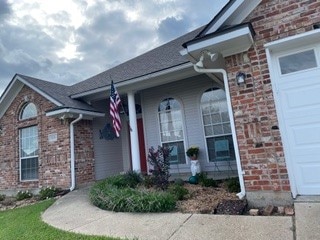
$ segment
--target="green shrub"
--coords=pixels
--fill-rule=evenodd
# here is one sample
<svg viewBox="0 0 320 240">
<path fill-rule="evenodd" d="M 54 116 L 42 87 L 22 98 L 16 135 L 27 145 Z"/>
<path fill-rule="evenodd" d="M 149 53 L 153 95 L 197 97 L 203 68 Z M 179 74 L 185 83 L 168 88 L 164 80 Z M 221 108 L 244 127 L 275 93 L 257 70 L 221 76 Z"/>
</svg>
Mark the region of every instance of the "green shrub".
<svg viewBox="0 0 320 240">
<path fill-rule="evenodd" d="M 172 150 L 172 149 L 165 147 L 158 146 L 158 148 L 156 151 L 152 146 L 149 150 L 148 155 L 148 161 L 152 168 L 150 171 L 151 172 L 154 185 L 163 190 L 167 189 L 169 182 L 170 172 L 169 174 L 170 164 L 169 160 L 170 158 L 170 154 Z"/>
<path fill-rule="evenodd" d="M 202 172 L 202 173 L 197 174 L 199 182 L 202 186 L 207 187 L 218 187 L 218 182 L 215 180 L 211 178 L 209 178 L 207 177 L 207 173 Z"/>
<path fill-rule="evenodd" d="M 6 197 L 4 194 L 0 194 L 0 201 L 3 201 Z"/>
<path fill-rule="evenodd" d="M 177 200 L 183 200 L 188 193 L 189 193 L 187 189 L 180 185 L 175 184 L 170 186 L 169 185 L 168 192 L 175 196 Z"/>
<path fill-rule="evenodd" d="M 179 178 L 177 178 L 174 180 L 174 184 L 176 185 L 183 186 L 185 182 L 184 183 L 183 179 Z"/>
<path fill-rule="evenodd" d="M 33 194 L 27 190 L 25 191 L 19 191 L 16 196 L 16 200 L 18 200 L 18 201 L 30 198 L 34 197 L 33 196 Z"/>
<path fill-rule="evenodd" d="M 226 180 L 227 188 L 229 192 L 239 192 L 241 191 L 240 186 L 239 179 L 237 178 L 230 178 Z"/>
<path fill-rule="evenodd" d="M 60 191 L 62 190 L 53 186 L 51 187 L 47 187 L 43 188 L 40 190 L 39 195 L 40 200 L 43 200 L 55 197 L 59 191 Z"/>
<path fill-rule="evenodd" d="M 202 186 L 207 187 L 218 187 L 218 184 L 216 180 L 215 182 L 215 180 L 211 178 L 206 178 L 208 179 L 204 179 L 201 183 Z"/>
<path fill-rule="evenodd" d="M 139 173 L 132 171 L 126 172 L 128 173 L 113 176 L 109 177 L 106 179 L 106 183 L 117 187 L 120 188 L 127 188 L 125 187 L 135 188 L 142 180 L 141 176 Z"/>
<path fill-rule="evenodd" d="M 151 175 L 144 175 L 143 178 L 142 185 L 147 188 L 151 188 L 153 185 L 153 179 Z"/>
<path fill-rule="evenodd" d="M 90 193 L 90 198 L 92 203 L 96 206 L 102 209 L 115 211 L 120 212 L 167 212 L 171 211 L 175 209 L 176 201 L 175 197 L 172 194 L 161 191 L 162 192 L 153 192 L 149 191 L 130 188 L 129 187 L 121 188 L 110 184 L 109 185 L 107 181 L 103 181 L 96 184 L 91 188 Z"/>
</svg>

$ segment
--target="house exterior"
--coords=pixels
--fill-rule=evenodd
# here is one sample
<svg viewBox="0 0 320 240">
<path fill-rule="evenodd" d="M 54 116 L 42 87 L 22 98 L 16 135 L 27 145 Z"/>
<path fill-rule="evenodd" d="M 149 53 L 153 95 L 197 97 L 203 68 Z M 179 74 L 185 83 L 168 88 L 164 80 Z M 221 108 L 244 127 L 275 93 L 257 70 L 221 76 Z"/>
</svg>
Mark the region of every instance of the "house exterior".
<svg viewBox="0 0 320 240">
<path fill-rule="evenodd" d="M 74 189 L 78 186 L 127 170 L 147 171 L 147 157 L 148 149 L 159 145 L 172 147 L 171 174 L 190 174 L 190 161 L 184 152 L 194 144 L 200 148 L 199 160 L 202 170 L 214 175 L 224 171 L 232 172 L 238 175 L 241 187 L 240 198 L 246 197 L 251 205 L 262 206 L 269 203 L 287 205 L 298 195 L 320 195 L 320 120 L 320 101 L 317 95 L 320 90 L 320 1 L 231 0 L 207 25 L 104 72 L 72 86 L 61 85 L 18 74 L 14 76 L 0 100 L 0 192 L 15 192 L 22 189 L 37 189 L 48 186 Z M 122 99 L 125 114 L 121 114 L 122 128 L 120 138 L 114 138 L 110 125 L 112 121 L 109 115 L 109 93 L 112 79 Z"/>
</svg>

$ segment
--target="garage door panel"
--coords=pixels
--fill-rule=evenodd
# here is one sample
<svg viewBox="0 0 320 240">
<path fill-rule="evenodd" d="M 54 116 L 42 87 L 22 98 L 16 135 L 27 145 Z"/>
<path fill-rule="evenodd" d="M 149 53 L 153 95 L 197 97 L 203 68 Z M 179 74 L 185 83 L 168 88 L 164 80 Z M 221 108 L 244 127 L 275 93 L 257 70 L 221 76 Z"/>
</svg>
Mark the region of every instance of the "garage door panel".
<svg viewBox="0 0 320 240">
<path fill-rule="evenodd" d="M 278 68 L 276 72 L 276 78 L 272 79 L 275 86 L 276 93 L 274 95 L 277 100 L 277 112 L 279 116 L 280 125 L 280 129 L 285 148 L 286 160 L 290 165 L 293 171 L 291 175 L 294 179 L 298 194 L 320 195 L 320 70 L 318 65 L 317 67 L 306 71 L 281 75 Z M 320 54 L 320 46 L 314 50 Z M 277 62 L 279 60 L 276 56 L 273 61 Z M 276 63 L 275 68 L 280 67 Z"/>
<path fill-rule="evenodd" d="M 302 119 L 298 119 L 305 122 L 303 123 L 305 124 L 297 125 L 290 125 L 290 123 L 288 123 L 290 137 L 296 147 L 302 148 L 307 147 L 307 148 L 312 147 L 313 144 L 316 148 L 320 147 L 320 119 L 316 122 L 314 122 L 310 123 L 309 121 Z"/>
<path fill-rule="evenodd" d="M 320 93 L 320 84 L 318 84 L 319 85 L 305 87 L 301 87 L 298 89 L 289 89 L 285 92 L 284 93 L 284 104 L 288 106 L 288 110 L 292 111 L 298 109 L 313 106 L 320 106 L 320 98 L 313 97 L 316 96 Z"/>
<path fill-rule="evenodd" d="M 320 114 L 320 71 L 318 75 L 316 84 L 314 81 L 306 86 L 301 86 L 301 82 L 296 86 L 292 87 L 292 85 L 288 84 L 282 87 L 279 96 L 281 101 L 283 114 L 285 119 L 293 118 L 297 118 L 319 114 Z M 302 75 L 298 79 L 298 81 L 301 81 Z M 297 78 L 297 77 L 292 76 L 292 78 Z"/>
<path fill-rule="evenodd" d="M 308 184 L 318 184 L 320 181 L 320 173 L 319 175 L 320 169 L 320 164 L 312 164 L 308 165 L 300 165 L 300 175 L 302 179 L 303 185 Z M 312 186 L 315 187 L 317 186 Z"/>
</svg>

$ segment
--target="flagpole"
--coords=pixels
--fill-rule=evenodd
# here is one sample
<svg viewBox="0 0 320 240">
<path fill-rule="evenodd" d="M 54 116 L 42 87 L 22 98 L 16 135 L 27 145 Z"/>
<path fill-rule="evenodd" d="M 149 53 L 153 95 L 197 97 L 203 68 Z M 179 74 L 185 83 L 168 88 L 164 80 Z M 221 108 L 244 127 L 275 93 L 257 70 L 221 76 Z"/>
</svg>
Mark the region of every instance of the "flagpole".
<svg viewBox="0 0 320 240">
<path fill-rule="evenodd" d="M 120 103 L 121 107 L 127 118 L 127 120 L 130 131 L 132 131 L 132 128 L 131 128 L 129 120 L 131 120 L 129 118 L 129 114 L 126 113 L 128 112 L 126 112 L 122 102 L 121 100 Z M 111 79 L 114 86 L 116 85 L 114 84 L 111 75 L 110 78 Z M 119 97 L 120 99 L 120 94 Z"/>
</svg>

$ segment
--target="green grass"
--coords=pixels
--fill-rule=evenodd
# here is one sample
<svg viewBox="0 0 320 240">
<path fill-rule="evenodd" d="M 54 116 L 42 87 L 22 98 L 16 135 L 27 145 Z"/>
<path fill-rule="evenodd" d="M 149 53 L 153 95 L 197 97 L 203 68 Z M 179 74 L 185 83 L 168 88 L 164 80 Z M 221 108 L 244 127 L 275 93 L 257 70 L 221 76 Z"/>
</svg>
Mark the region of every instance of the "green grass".
<svg viewBox="0 0 320 240">
<path fill-rule="evenodd" d="M 41 213 L 45 211 L 47 208 L 53 204 L 54 200 L 48 200 L 29 206 L 0 212 L 0 239 L 11 240 L 54 240 L 58 239 L 65 240 L 98 240 L 98 239 L 111 240 L 120 239 L 116 238 L 93 236 L 89 236 L 73 233 L 68 232 L 56 229 L 43 222 L 41 219 Z"/>
</svg>

